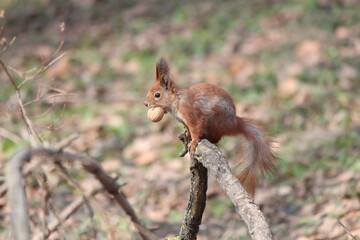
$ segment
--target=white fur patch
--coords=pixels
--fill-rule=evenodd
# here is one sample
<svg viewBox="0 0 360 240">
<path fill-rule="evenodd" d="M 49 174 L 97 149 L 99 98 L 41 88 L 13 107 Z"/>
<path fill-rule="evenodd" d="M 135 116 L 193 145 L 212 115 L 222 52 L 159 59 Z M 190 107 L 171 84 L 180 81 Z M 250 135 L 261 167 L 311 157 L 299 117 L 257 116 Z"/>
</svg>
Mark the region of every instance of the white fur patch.
<svg viewBox="0 0 360 240">
<path fill-rule="evenodd" d="M 177 120 L 181 122 L 187 126 L 185 119 L 183 117 L 180 112 L 176 111 L 171 111 L 171 113 Z"/>
</svg>

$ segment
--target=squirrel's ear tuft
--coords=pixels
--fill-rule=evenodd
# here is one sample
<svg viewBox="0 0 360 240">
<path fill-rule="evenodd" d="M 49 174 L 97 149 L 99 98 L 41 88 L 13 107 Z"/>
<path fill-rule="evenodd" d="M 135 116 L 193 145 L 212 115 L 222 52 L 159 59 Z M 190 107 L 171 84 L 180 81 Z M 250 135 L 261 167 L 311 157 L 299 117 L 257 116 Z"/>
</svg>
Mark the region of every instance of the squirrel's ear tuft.
<svg viewBox="0 0 360 240">
<path fill-rule="evenodd" d="M 156 80 L 161 81 L 163 76 L 166 75 L 168 78 L 169 74 L 169 68 L 167 63 L 164 57 L 161 57 L 157 63 L 156 68 Z"/>
</svg>

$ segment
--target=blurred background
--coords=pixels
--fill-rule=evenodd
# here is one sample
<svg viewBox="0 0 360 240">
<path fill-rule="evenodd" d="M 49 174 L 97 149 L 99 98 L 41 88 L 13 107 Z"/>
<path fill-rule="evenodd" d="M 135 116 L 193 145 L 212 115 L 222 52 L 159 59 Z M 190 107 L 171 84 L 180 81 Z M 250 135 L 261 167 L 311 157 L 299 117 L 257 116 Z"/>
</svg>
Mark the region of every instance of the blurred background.
<svg viewBox="0 0 360 240">
<path fill-rule="evenodd" d="M 166 1 L 162 0 L 130 1 L 69 0 L 65 1 L 34 0 L 30 1 L 1 0 L 0 8 L 5 10 L 5 37 L 9 40 L 16 35 L 16 41 L 0 58 L 7 65 L 20 71 L 26 71 L 42 63 L 43 57 L 50 57 L 56 50 L 62 39 L 59 25 L 65 21 L 66 35 L 62 51 L 67 54 L 38 78 L 25 84 L 20 90 L 25 103 L 35 99 L 40 88 L 50 93 L 60 90 L 70 95 L 51 98 L 27 106 L 27 111 L 45 144 L 54 144 L 75 132 L 81 137 L 69 147 L 74 152 L 85 152 L 99 159 L 106 171 L 119 173 L 121 181 L 128 183 L 122 189 L 140 217 L 150 227 L 158 228 L 155 233 L 161 237 L 178 233 L 187 202 L 189 186 L 189 159 L 177 157 L 183 146 L 176 136 L 184 129 L 172 116 L 166 115 L 160 123 L 149 123 L 143 101 L 148 89 L 155 80 L 155 65 L 160 56 L 165 56 L 170 65 L 173 79 L 182 87 L 201 82 L 212 83 L 227 90 L 235 99 L 238 115 L 260 120 L 275 138 L 280 162 L 273 174 L 263 178 L 259 185 L 256 198 L 269 222 L 276 239 L 351 239 L 337 221 L 338 217 L 354 235 L 360 236 L 360 58 L 360 4 L 358 0 L 282 0 L 226 1 Z M 236 214 L 230 201 L 211 176 L 209 180 L 208 199 L 198 239 L 249 239 L 245 225 Z M 15 91 L 4 71 L 0 71 L 0 149 L 0 175 L 7 160 L 18 150 L 29 145 L 29 136 L 17 107 Z M 106 233 L 113 230 L 115 239 L 137 239 L 129 219 L 106 194 L 99 194 L 95 217 L 100 239 L 113 239 Z M 62 226 L 66 231 L 66 239 L 87 239 L 87 229 L 90 222 L 83 209 Z M 72 191 L 59 176 L 50 173 L 48 177 L 58 207 L 65 206 L 73 197 Z M 236 139 L 226 138 L 219 144 L 231 165 L 236 167 Z M 9 210 L 6 206 L 6 199 L 2 199 L 0 211 L 0 238 L 5 239 L 8 235 Z M 27 190 L 32 202 L 32 221 L 37 223 L 36 211 L 39 201 L 38 184 L 30 184 Z M 93 183 L 92 177 L 74 169 L 73 174 L 85 188 Z M 17 84 L 23 81 L 11 70 Z M 60 238 L 56 233 L 50 239 Z"/>
</svg>

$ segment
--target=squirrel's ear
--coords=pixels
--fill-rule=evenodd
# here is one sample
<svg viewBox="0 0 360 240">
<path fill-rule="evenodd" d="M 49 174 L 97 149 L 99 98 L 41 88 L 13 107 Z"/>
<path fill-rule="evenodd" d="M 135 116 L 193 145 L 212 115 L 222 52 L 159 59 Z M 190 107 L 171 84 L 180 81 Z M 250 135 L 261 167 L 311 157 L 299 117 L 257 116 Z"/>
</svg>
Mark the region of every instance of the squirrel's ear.
<svg viewBox="0 0 360 240">
<path fill-rule="evenodd" d="M 162 76 L 164 75 L 168 76 L 169 74 L 169 68 L 167 63 L 164 57 L 161 57 L 157 63 L 156 68 L 156 79 L 157 81 L 161 81 L 162 80 Z"/>
<path fill-rule="evenodd" d="M 164 86 L 166 90 L 174 93 L 176 89 L 176 85 L 175 84 L 167 75 L 163 75 L 161 78 L 161 82 L 160 82 L 162 86 Z"/>
<path fill-rule="evenodd" d="M 161 81 L 162 83 L 166 88 L 168 91 L 168 87 L 170 80 L 170 78 L 166 75 L 162 75 L 161 77 Z"/>
<path fill-rule="evenodd" d="M 156 81 L 159 81 L 161 85 L 165 87 L 167 91 L 168 90 L 173 91 L 174 89 L 174 84 L 171 80 L 170 75 L 170 71 L 167 63 L 164 57 L 161 57 L 157 63 L 156 68 Z"/>
</svg>

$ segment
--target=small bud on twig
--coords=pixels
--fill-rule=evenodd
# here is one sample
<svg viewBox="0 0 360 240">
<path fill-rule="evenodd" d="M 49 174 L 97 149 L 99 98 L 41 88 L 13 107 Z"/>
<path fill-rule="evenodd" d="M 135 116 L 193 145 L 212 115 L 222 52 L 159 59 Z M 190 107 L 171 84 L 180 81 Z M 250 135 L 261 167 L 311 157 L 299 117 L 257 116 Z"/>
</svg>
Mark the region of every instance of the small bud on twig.
<svg viewBox="0 0 360 240">
<path fill-rule="evenodd" d="M 6 45 L 7 41 L 8 40 L 4 37 L 3 36 L 0 40 L 0 45 Z"/>
<path fill-rule="evenodd" d="M 63 22 L 61 22 L 60 27 L 60 31 L 63 32 L 65 31 L 65 23 Z"/>
</svg>

